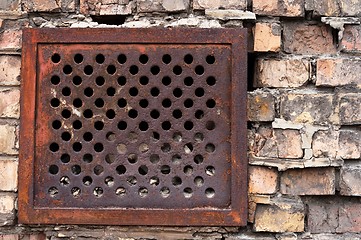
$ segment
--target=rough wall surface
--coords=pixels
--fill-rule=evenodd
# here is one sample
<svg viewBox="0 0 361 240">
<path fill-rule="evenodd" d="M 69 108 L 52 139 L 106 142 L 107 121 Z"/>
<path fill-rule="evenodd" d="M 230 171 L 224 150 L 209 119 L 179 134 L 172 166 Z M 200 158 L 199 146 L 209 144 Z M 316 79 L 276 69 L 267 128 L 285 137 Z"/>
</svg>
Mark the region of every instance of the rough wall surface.
<svg viewBox="0 0 361 240">
<path fill-rule="evenodd" d="M 302 239 L 361 239 L 361 221 L 361 116 L 361 0 L 224 0 L 7 0 L 1 0 L 0 5 L 0 174 L 0 239 L 124 239 L 267 239 L 287 240 Z M 17 224 L 17 189 L 18 143 L 20 83 L 21 53 L 21 29 L 27 27 L 152 27 L 156 26 L 212 28 L 231 27 L 250 29 L 249 50 L 248 137 L 249 155 L 249 226 L 240 228 L 214 227 L 193 228 L 189 227 L 121 227 L 99 226 L 25 226 Z"/>
</svg>

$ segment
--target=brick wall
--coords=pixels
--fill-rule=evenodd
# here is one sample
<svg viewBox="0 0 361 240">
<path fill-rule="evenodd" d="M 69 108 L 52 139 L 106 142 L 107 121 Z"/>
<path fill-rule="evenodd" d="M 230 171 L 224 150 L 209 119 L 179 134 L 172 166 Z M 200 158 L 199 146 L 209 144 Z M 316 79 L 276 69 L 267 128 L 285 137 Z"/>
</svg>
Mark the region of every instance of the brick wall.
<svg viewBox="0 0 361 240">
<path fill-rule="evenodd" d="M 272 239 L 283 240 L 306 239 L 359 239 L 361 228 L 361 76 L 361 0 L 171 0 L 1 0 L 0 5 L 0 227 L 1 239 L 114 239 Z M 191 228 L 80 226 L 24 226 L 17 224 L 17 184 L 18 146 L 19 113 L 21 53 L 21 28 L 29 27 L 152 27 L 157 26 L 174 27 L 179 26 L 209 28 L 228 27 L 247 27 L 251 29 L 249 58 L 248 129 L 249 163 L 249 214 L 247 227 L 237 228 L 211 227 Z"/>
</svg>

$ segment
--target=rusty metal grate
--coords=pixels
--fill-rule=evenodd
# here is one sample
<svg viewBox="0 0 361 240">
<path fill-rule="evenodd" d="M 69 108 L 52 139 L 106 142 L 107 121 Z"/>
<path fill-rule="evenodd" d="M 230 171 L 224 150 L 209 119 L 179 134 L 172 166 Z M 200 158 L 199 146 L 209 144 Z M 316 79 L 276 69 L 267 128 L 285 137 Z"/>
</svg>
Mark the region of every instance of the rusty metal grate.
<svg viewBox="0 0 361 240">
<path fill-rule="evenodd" d="M 85 30 L 42 30 L 25 30 L 24 37 L 20 172 L 19 201 L 19 220 L 24 223 L 57 223 L 143 225 L 241 225 L 246 223 L 246 209 L 245 106 L 245 88 L 246 50 L 244 30 L 157 29 Z"/>
</svg>

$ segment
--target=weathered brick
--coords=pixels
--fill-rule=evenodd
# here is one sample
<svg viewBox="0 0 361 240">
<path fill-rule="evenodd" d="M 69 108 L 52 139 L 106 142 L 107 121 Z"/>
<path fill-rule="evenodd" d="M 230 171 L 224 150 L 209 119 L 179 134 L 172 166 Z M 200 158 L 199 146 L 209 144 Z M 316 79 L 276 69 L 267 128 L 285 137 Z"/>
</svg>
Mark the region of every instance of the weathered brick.
<svg viewBox="0 0 361 240">
<path fill-rule="evenodd" d="M 334 168 L 307 168 L 303 169 L 291 169 L 286 171 L 281 175 L 280 182 L 280 190 L 282 194 L 297 195 L 331 195 L 335 193 L 335 172 Z"/>
<path fill-rule="evenodd" d="M 259 59 L 256 61 L 255 76 L 255 80 L 254 87 L 299 87 L 303 85 L 308 81 L 309 77 L 310 65 L 308 60 L 302 59 Z"/>
<path fill-rule="evenodd" d="M 28 12 L 51 12 L 70 11 L 74 11 L 75 9 L 75 1 L 73 0 L 30 0 L 32 1 L 27 0 L 22 2 L 23 9 Z"/>
<path fill-rule="evenodd" d="M 358 73 L 361 72 L 361 60 L 357 59 L 340 58 L 336 59 L 331 58 L 327 59 L 317 59 L 317 73 L 316 86 L 341 86 L 349 84 L 361 84 L 361 79 Z"/>
<path fill-rule="evenodd" d="M 336 156 L 339 150 L 338 147 L 338 132 L 330 131 L 318 131 L 313 135 L 312 148 L 313 152 L 313 156 L 319 158 L 323 157 L 336 158 Z"/>
<path fill-rule="evenodd" d="M 0 226 L 11 225 L 14 223 L 15 217 L 15 194 L 9 193 L 0 193 Z"/>
<path fill-rule="evenodd" d="M 19 89 L 11 88 L 13 89 L 0 89 L 0 117 L 11 118 L 19 118 L 19 111 L 20 107 L 19 105 L 20 97 L 20 93 Z"/>
<path fill-rule="evenodd" d="M 16 50 L 14 51 L 21 49 L 21 45 L 22 41 L 21 42 L 22 33 L 21 29 L 13 28 L 15 29 L 6 29 L 2 32 L 0 32 L 0 50 Z"/>
<path fill-rule="evenodd" d="M 247 116 L 249 121 L 273 121 L 275 117 L 275 101 L 273 95 L 269 93 L 265 92 L 256 91 L 254 92 L 249 92 L 247 96 L 248 96 L 247 107 Z"/>
<path fill-rule="evenodd" d="M 4 0 L 0 1 L 0 10 L 11 11 L 15 11 L 19 10 L 20 6 L 20 0 Z"/>
<path fill-rule="evenodd" d="M 339 185 L 340 189 L 340 193 L 341 195 L 352 196 L 361 196 L 361 185 L 357 183 L 360 181 L 361 177 L 361 165 L 358 163 L 345 163 L 345 165 L 341 167 L 340 176 L 340 181 Z"/>
<path fill-rule="evenodd" d="M 18 166 L 18 162 L 14 160 L 0 160 L 0 190 L 3 191 L 16 191 L 17 189 L 17 180 Z"/>
<path fill-rule="evenodd" d="M 346 25 L 345 28 L 341 42 L 341 47 L 342 45 L 343 50 L 349 52 L 349 51 L 356 52 L 361 52 L 361 25 Z"/>
<path fill-rule="evenodd" d="M 270 205 L 263 205 L 261 204 L 257 205 L 255 216 L 255 222 L 253 226 L 254 231 L 261 232 L 265 231 L 270 232 L 300 232 L 304 231 L 304 209 L 302 204 L 296 203 L 293 205 L 288 204 Z"/>
<path fill-rule="evenodd" d="M 249 193 L 268 194 L 274 194 L 277 190 L 278 174 L 277 169 L 265 167 L 257 166 L 250 166 L 249 169 Z"/>
<path fill-rule="evenodd" d="M 312 11 L 315 16 L 360 16 L 361 14 L 361 7 L 360 9 L 361 1 L 359 0 L 305 0 L 305 9 L 308 11 Z"/>
<path fill-rule="evenodd" d="M 310 25 L 303 22 L 295 22 L 293 23 L 285 23 L 283 30 L 283 43 L 284 51 L 288 53 L 305 54 L 315 54 L 336 53 L 336 47 L 333 43 L 332 29 L 328 26 L 324 25 Z"/>
<path fill-rule="evenodd" d="M 0 235 L 0 240 L 19 240 L 20 236 L 21 235 L 13 234 L 2 234 L 4 235 Z"/>
<path fill-rule="evenodd" d="M 245 0 L 229 0 L 225 1 L 221 0 L 194 0 L 193 3 L 193 9 L 197 10 L 212 9 L 220 9 L 218 8 L 227 9 L 241 9 L 245 10 L 247 6 L 247 1 Z"/>
<path fill-rule="evenodd" d="M 340 99 L 339 106 L 339 116 L 341 124 L 348 125 L 352 125 L 361 124 L 361 93 L 356 93 L 354 94 L 347 94 L 343 95 Z"/>
<path fill-rule="evenodd" d="M 339 134 L 339 150 L 338 155 L 343 159 L 360 159 L 361 157 L 361 131 L 347 130 L 341 130 Z"/>
<path fill-rule="evenodd" d="M 153 1 L 145 0 L 140 0 L 138 1 L 137 2 L 137 11 L 142 13 L 149 12 L 178 12 L 185 11 L 188 9 L 189 5 L 189 0 L 151 0 Z"/>
<path fill-rule="evenodd" d="M 254 12 L 259 15 L 276 16 L 284 16 L 289 17 L 304 16 L 304 1 L 302 0 L 270 0 L 266 1 L 262 0 L 253 0 L 253 12 Z"/>
<path fill-rule="evenodd" d="M 281 26 L 277 23 L 256 23 L 255 27 L 254 28 L 254 51 L 259 52 L 276 52 L 280 51 L 281 43 Z"/>
<path fill-rule="evenodd" d="M 14 126 L 6 125 L 0 125 L 0 154 L 15 154 L 18 152 L 14 149 L 15 145 L 15 141 L 16 139 L 15 132 L 15 128 Z"/>
<path fill-rule="evenodd" d="M 258 157 L 263 157 L 276 158 L 278 157 L 277 146 L 276 138 L 273 131 L 271 127 L 265 126 L 261 126 L 254 135 L 254 142 L 250 144 L 250 154 L 251 154 Z"/>
<path fill-rule="evenodd" d="M 300 94 L 291 94 L 281 96 L 280 113 L 281 117 L 288 121 L 296 122 L 301 123 L 311 123 L 324 124 L 330 121 L 330 117 L 333 112 L 333 98 L 332 94 Z"/>
<path fill-rule="evenodd" d="M 283 130 L 277 129 L 275 130 L 275 134 L 277 141 L 277 147 L 278 157 L 281 158 L 302 158 L 303 156 L 302 143 L 300 132 L 297 130 L 288 130 L 290 129 Z"/>
<path fill-rule="evenodd" d="M 20 82 L 20 74 L 21 62 L 21 58 L 17 56 L 14 56 L 0 55 L 0 85 L 18 85 Z"/>
<path fill-rule="evenodd" d="M 80 0 L 80 12 L 85 15 L 127 15 L 131 14 L 134 7 L 135 2 L 129 2 L 129 0 Z"/>
</svg>

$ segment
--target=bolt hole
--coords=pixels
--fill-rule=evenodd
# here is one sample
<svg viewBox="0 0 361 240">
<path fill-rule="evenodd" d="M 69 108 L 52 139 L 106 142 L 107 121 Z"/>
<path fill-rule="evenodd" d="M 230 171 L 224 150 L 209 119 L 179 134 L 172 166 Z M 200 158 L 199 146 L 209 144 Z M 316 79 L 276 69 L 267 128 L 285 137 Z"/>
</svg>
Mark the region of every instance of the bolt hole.
<svg viewBox="0 0 361 240">
<path fill-rule="evenodd" d="M 206 128 L 209 130 L 214 130 L 215 128 L 215 122 L 213 121 L 207 121 L 206 124 Z"/>
<path fill-rule="evenodd" d="M 118 167 L 117 165 L 116 171 L 118 175 L 122 175 L 126 173 L 127 170 L 125 166 L 123 165 L 119 165 Z"/>
<path fill-rule="evenodd" d="M 176 65 L 173 69 L 173 73 L 176 75 L 181 75 L 182 71 L 182 68 L 178 65 Z"/>
<path fill-rule="evenodd" d="M 194 123 L 190 121 L 186 121 L 184 124 L 184 128 L 187 130 L 192 130 L 194 126 L 193 124 Z"/>
<path fill-rule="evenodd" d="M 161 173 L 164 174 L 169 174 L 171 169 L 170 170 L 170 166 L 166 165 L 162 165 L 161 168 Z"/>
<path fill-rule="evenodd" d="M 143 187 L 139 189 L 138 192 L 139 196 L 143 198 L 147 196 L 148 194 L 148 189 L 144 187 Z"/>
<path fill-rule="evenodd" d="M 81 193 L 81 189 L 77 187 L 73 187 L 71 190 L 71 192 L 74 198 L 78 198 L 79 197 Z"/>
<path fill-rule="evenodd" d="M 204 73 L 204 67 L 200 65 L 198 65 L 197 67 L 196 65 L 195 72 L 197 75 L 203 75 Z"/>
<path fill-rule="evenodd" d="M 82 128 L 82 122 L 78 120 L 75 120 L 72 125 L 73 125 L 73 128 L 77 130 L 78 130 Z"/>
<path fill-rule="evenodd" d="M 143 99 L 139 101 L 139 106 L 143 108 L 146 108 L 149 104 L 147 99 Z"/>
<path fill-rule="evenodd" d="M 158 186 L 160 181 L 159 182 L 159 178 L 156 176 L 154 176 L 150 178 L 149 183 L 151 186 Z"/>
<path fill-rule="evenodd" d="M 216 104 L 215 100 L 211 99 L 209 99 L 208 101 L 207 99 L 206 106 L 209 108 L 213 108 L 217 105 Z"/>
<path fill-rule="evenodd" d="M 140 54 L 139 61 L 140 63 L 145 64 L 147 63 L 149 59 L 147 55 L 146 54 L 142 54 L 141 56 Z"/>
<path fill-rule="evenodd" d="M 136 75 L 139 71 L 139 69 L 136 65 L 132 65 L 129 69 L 129 71 L 132 75 Z"/>
<path fill-rule="evenodd" d="M 203 88 L 198 88 L 195 90 L 195 94 L 197 97 L 201 97 L 204 96 L 204 92 L 205 93 Z"/>
<path fill-rule="evenodd" d="M 50 187 L 48 190 L 48 192 L 51 197 L 55 197 L 59 192 L 57 188 L 55 187 Z"/>
<path fill-rule="evenodd" d="M 61 59 L 60 55 L 56 53 L 52 55 L 51 60 L 53 63 L 59 63 Z"/>
<path fill-rule="evenodd" d="M 93 138 L 93 134 L 90 132 L 85 132 L 83 135 L 83 139 L 88 142 L 92 140 Z"/>
<path fill-rule="evenodd" d="M 62 95 L 66 96 L 70 96 L 71 94 L 71 89 L 68 87 L 64 87 L 62 90 Z"/>
<path fill-rule="evenodd" d="M 172 103 L 170 99 L 167 98 L 162 101 L 162 106 L 165 108 L 167 108 L 171 107 Z"/>
<path fill-rule="evenodd" d="M 183 172 L 187 175 L 191 175 L 193 172 L 193 167 L 189 165 L 188 165 L 184 167 Z"/>
<path fill-rule="evenodd" d="M 182 116 L 182 114 L 181 110 L 177 109 L 175 110 L 174 110 L 172 114 L 175 119 L 180 119 Z"/>
<path fill-rule="evenodd" d="M 175 186 L 180 186 L 182 183 L 182 179 L 180 177 L 176 176 L 177 177 L 173 177 L 172 180 L 172 184 Z"/>
<path fill-rule="evenodd" d="M 206 58 L 206 62 L 209 64 L 214 64 L 215 62 L 215 57 L 212 55 L 208 55 Z"/>
<path fill-rule="evenodd" d="M 127 60 L 127 58 L 124 54 L 120 54 L 118 57 L 118 59 L 117 59 L 120 64 L 124 64 Z"/>
<path fill-rule="evenodd" d="M 107 95 L 110 96 L 114 96 L 116 92 L 115 88 L 111 87 L 110 86 L 107 90 Z"/>
<path fill-rule="evenodd" d="M 170 63 L 172 59 L 170 55 L 168 54 L 164 54 L 166 55 L 163 55 L 162 59 L 163 63 L 168 64 Z"/>
<path fill-rule="evenodd" d="M 203 133 L 197 132 L 194 136 L 194 140 L 197 142 L 202 142 L 204 140 L 204 136 Z"/>
<path fill-rule="evenodd" d="M 208 77 L 206 81 L 209 86 L 212 86 L 216 84 L 216 80 L 215 77 L 211 76 L 209 77 Z"/>
<path fill-rule="evenodd" d="M 129 132 L 128 137 L 129 141 L 135 143 L 133 142 L 137 142 L 138 138 L 138 134 L 137 133 L 132 131 L 133 132 Z"/>
<path fill-rule="evenodd" d="M 68 132 L 63 132 L 61 136 L 62 140 L 67 141 L 69 141 L 71 138 L 71 134 Z"/>
<path fill-rule="evenodd" d="M 104 149 L 104 147 L 102 143 L 96 143 L 94 146 L 94 150 L 97 152 L 102 152 Z"/>
<path fill-rule="evenodd" d="M 69 65 L 65 65 L 63 69 L 64 74 L 70 75 L 72 72 L 72 67 Z"/>
<path fill-rule="evenodd" d="M 104 106 L 104 100 L 100 98 L 96 99 L 94 103 L 96 107 L 101 108 Z"/>
<path fill-rule="evenodd" d="M 85 88 L 84 91 L 84 95 L 87 97 L 91 97 L 92 96 L 94 92 L 92 88 L 88 87 L 89 88 Z"/>
<path fill-rule="evenodd" d="M 56 108 L 57 107 L 61 104 L 60 103 L 59 99 L 55 98 L 51 99 L 50 103 L 52 107 Z"/>
<path fill-rule="evenodd" d="M 83 157 L 83 161 L 86 163 L 91 163 L 93 160 L 93 156 L 91 154 L 87 153 L 88 154 L 84 154 Z"/>
<path fill-rule="evenodd" d="M 124 76 L 120 76 L 117 81 L 120 86 L 124 86 L 125 85 L 127 81 L 125 77 Z"/>
<path fill-rule="evenodd" d="M 141 76 L 143 77 L 140 77 L 139 81 L 141 85 L 147 85 L 149 82 L 149 78 L 145 76 Z"/>
<path fill-rule="evenodd" d="M 143 121 L 139 123 L 139 129 L 142 131 L 147 131 L 149 127 L 148 123 L 144 121 Z"/>
<path fill-rule="evenodd" d="M 118 100 L 118 103 L 117 103 L 120 108 L 122 108 L 126 107 L 127 103 L 126 99 L 122 98 Z"/>
<path fill-rule="evenodd" d="M 93 116 L 93 112 L 91 111 L 93 110 L 87 109 L 83 112 L 83 116 L 86 118 L 92 118 Z"/>
<path fill-rule="evenodd" d="M 159 155 L 155 154 L 152 154 L 150 157 L 150 162 L 154 164 L 158 163 L 160 159 Z"/>
<path fill-rule="evenodd" d="M 204 182 L 204 179 L 202 177 L 198 176 L 194 179 L 194 184 L 198 187 L 199 187 L 203 186 Z"/>
<path fill-rule="evenodd" d="M 149 148 L 148 144 L 144 143 L 142 143 L 141 145 L 140 143 L 139 150 L 142 154 L 143 153 L 147 152 L 149 149 Z"/>
<path fill-rule="evenodd" d="M 115 111 L 113 109 L 109 109 L 108 111 L 107 109 L 106 115 L 108 119 L 114 119 L 116 114 L 115 115 Z"/>
<path fill-rule="evenodd" d="M 144 175 L 146 175 L 148 172 L 148 167 L 145 165 L 141 165 L 138 169 L 139 174 Z"/>
<path fill-rule="evenodd" d="M 191 77 L 186 77 L 184 80 L 184 84 L 187 86 L 192 86 L 194 82 L 193 78 Z"/>
<path fill-rule="evenodd" d="M 80 152 L 82 148 L 82 144 L 80 142 L 76 142 L 72 144 L 74 145 L 72 146 L 74 151 L 76 152 Z"/>
<path fill-rule="evenodd" d="M 136 154 L 132 153 L 130 154 L 129 154 L 127 158 L 129 163 L 134 164 L 138 161 L 138 158 Z"/>
<path fill-rule="evenodd" d="M 129 176 L 127 179 L 128 184 L 131 185 L 136 185 L 137 184 L 137 180 L 135 176 Z"/>
<path fill-rule="evenodd" d="M 187 108 L 191 108 L 193 105 L 194 104 L 192 99 L 186 99 L 184 102 L 184 106 Z"/>
<path fill-rule="evenodd" d="M 70 161 L 70 155 L 68 154 L 62 154 L 60 158 L 61 162 L 64 163 L 69 163 Z"/>
<path fill-rule="evenodd" d="M 161 151 L 166 153 L 171 151 L 171 145 L 168 143 L 164 143 L 161 147 Z"/>
<path fill-rule="evenodd" d="M 162 84 L 166 86 L 170 85 L 171 83 L 171 78 L 167 76 L 166 76 L 162 78 Z"/>
<path fill-rule="evenodd" d="M 122 187 L 120 187 L 115 190 L 115 194 L 120 197 L 124 197 L 126 194 L 126 189 Z"/>
<path fill-rule="evenodd" d="M 199 164 L 203 163 L 204 157 L 201 155 L 199 154 L 194 157 L 194 162 L 197 164 Z"/>
<path fill-rule="evenodd" d="M 190 54 L 188 54 L 184 56 L 184 61 L 185 63 L 190 64 L 193 62 L 193 56 Z"/>
<path fill-rule="evenodd" d="M 61 124 L 62 125 L 60 121 L 58 120 L 54 120 L 52 123 L 52 128 L 56 130 L 61 128 Z"/>
<path fill-rule="evenodd" d="M 93 72 L 93 67 L 89 65 L 88 65 L 84 67 L 84 73 L 87 75 L 91 75 Z"/>
<path fill-rule="evenodd" d="M 82 82 L 82 78 L 78 76 L 74 76 L 73 80 L 72 81 L 75 86 L 79 86 Z"/>
<path fill-rule="evenodd" d="M 127 127 L 127 122 L 123 121 L 121 121 L 117 124 L 119 125 L 117 126 L 119 130 L 125 130 Z"/>
<path fill-rule="evenodd" d="M 118 144 L 117 147 L 117 151 L 121 154 L 125 154 L 127 152 L 127 148 L 126 145 L 121 143 L 122 144 Z"/>
<path fill-rule="evenodd" d="M 181 97 L 183 92 L 182 91 L 180 88 L 176 88 L 173 90 L 173 94 L 176 98 L 180 98 Z"/>
<path fill-rule="evenodd" d="M 130 96 L 137 96 L 138 94 L 138 89 L 135 87 L 133 87 L 129 89 L 129 92 Z"/>
<path fill-rule="evenodd" d="M 174 155 L 172 157 L 172 163 L 175 164 L 180 164 L 182 160 L 181 156 L 178 154 Z"/>
<path fill-rule="evenodd" d="M 162 124 L 162 129 L 165 130 L 169 130 L 171 127 L 171 123 L 168 121 L 164 121 Z"/>
<path fill-rule="evenodd" d="M 215 151 L 215 145 L 211 143 L 209 143 L 205 146 L 205 150 L 209 153 L 211 153 Z"/>
<path fill-rule="evenodd" d="M 56 143 L 54 142 L 50 144 L 49 148 L 51 152 L 57 152 L 59 149 L 59 145 Z"/>
<path fill-rule="evenodd" d="M 81 54 L 76 54 L 74 57 L 74 62 L 78 64 L 82 63 L 84 58 L 83 59 L 83 55 Z"/>
<path fill-rule="evenodd" d="M 198 119 L 202 119 L 204 116 L 204 112 L 201 110 L 197 110 L 195 113 L 195 117 Z"/>
<path fill-rule="evenodd" d="M 101 130 L 104 128 L 104 123 L 101 121 L 97 121 L 94 123 L 94 127 L 95 129 L 100 131 Z"/>
<path fill-rule="evenodd" d="M 158 75 L 160 71 L 160 70 L 159 66 L 154 65 L 156 66 L 152 66 L 150 70 L 153 75 Z"/>
<path fill-rule="evenodd" d="M 60 82 L 60 78 L 57 76 L 55 75 L 51 77 L 51 83 L 54 85 L 58 85 Z"/>
<path fill-rule="evenodd" d="M 100 76 L 96 78 L 96 82 L 95 80 L 97 86 L 99 86 L 99 87 L 104 85 L 105 83 L 105 79 L 102 77 Z"/>
<path fill-rule="evenodd" d="M 78 165 L 73 165 L 71 168 L 72 173 L 75 175 L 79 175 L 81 172 L 81 167 Z"/>
<path fill-rule="evenodd" d="M 180 132 L 176 132 L 172 135 L 174 136 L 172 137 L 174 141 L 179 142 L 183 141 L 182 140 L 182 134 Z"/>
<path fill-rule="evenodd" d="M 151 89 L 151 94 L 153 97 L 157 97 L 158 96 L 160 92 L 158 88 L 154 87 Z"/>
<path fill-rule="evenodd" d="M 80 108 L 83 104 L 82 100 L 79 98 L 77 98 L 73 100 L 73 106 L 77 108 Z"/>
<path fill-rule="evenodd" d="M 160 134 L 157 132 L 152 132 L 152 138 L 155 142 L 159 141 L 160 137 Z"/>
<path fill-rule="evenodd" d="M 104 63 L 105 59 L 104 55 L 102 54 L 97 54 L 95 59 L 98 64 L 100 64 Z"/>
<path fill-rule="evenodd" d="M 138 116 L 138 112 L 134 109 L 132 109 L 128 111 L 128 115 L 129 117 L 134 119 Z"/>
<path fill-rule="evenodd" d="M 49 169 L 49 173 L 53 175 L 56 175 L 59 171 L 59 167 L 56 165 L 50 165 Z"/>
<path fill-rule="evenodd" d="M 68 186 L 70 184 L 70 180 L 69 177 L 65 176 L 64 176 L 60 178 L 60 181 L 59 181 L 62 186 Z"/>
<path fill-rule="evenodd" d="M 159 111 L 155 110 L 153 110 L 150 112 L 150 116 L 154 119 L 158 119 L 160 115 Z"/>
</svg>

